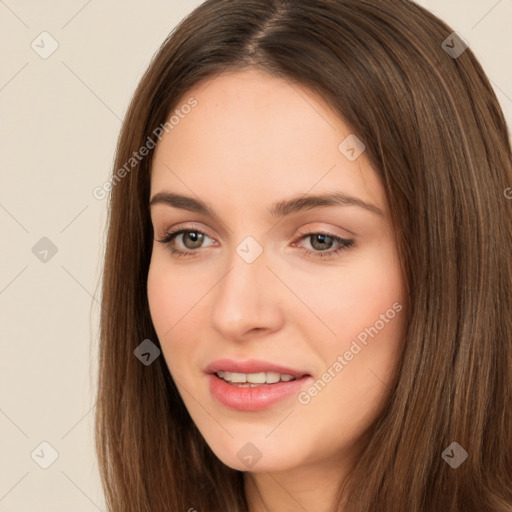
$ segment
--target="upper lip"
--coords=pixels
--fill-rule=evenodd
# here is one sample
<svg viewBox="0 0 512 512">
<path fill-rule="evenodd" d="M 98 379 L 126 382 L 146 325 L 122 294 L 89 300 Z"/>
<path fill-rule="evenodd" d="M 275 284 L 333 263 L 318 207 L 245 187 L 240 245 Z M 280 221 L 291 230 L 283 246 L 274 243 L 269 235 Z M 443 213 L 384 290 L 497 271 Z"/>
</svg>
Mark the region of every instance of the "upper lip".
<svg viewBox="0 0 512 512">
<path fill-rule="evenodd" d="M 235 373 L 245 373 L 276 372 L 282 374 L 287 374 L 296 377 L 300 377 L 310 374 L 306 371 L 294 369 L 267 361 L 253 359 L 249 360 L 240 361 L 229 359 L 220 359 L 209 364 L 205 369 L 205 373 L 213 374 L 219 371 L 225 371 Z"/>
</svg>

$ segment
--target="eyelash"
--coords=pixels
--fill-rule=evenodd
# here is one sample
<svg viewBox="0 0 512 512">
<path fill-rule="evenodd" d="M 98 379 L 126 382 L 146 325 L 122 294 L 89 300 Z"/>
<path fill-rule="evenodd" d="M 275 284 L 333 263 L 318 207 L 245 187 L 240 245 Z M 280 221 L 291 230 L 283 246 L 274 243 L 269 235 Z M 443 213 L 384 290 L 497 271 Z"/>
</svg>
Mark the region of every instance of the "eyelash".
<svg viewBox="0 0 512 512">
<path fill-rule="evenodd" d="M 340 245 L 338 247 L 332 250 L 320 251 L 313 251 L 303 247 L 299 249 L 303 254 L 316 258 L 330 258 L 335 256 L 341 252 L 352 247 L 355 243 L 353 239 L 345 239 L 326 232 L 309 232 L 301 235 L 298 241 L 301 241 L 309 237 L 316 235 L 323 235 L 327 236 Z M 187 250 L 178 250 L 171 245 L 175 237 L 183 233 L 199 233 L 203 235 L 208 236 L 200 230 L 192 229 L 186 229 L 178 228 L 165 234 L 164 238 L 156 241 L 168 246 L 172 254 L 178 257 L 184 257 L 193 255 L 199 251 L 195 250 L 193 251 Z"/>
</svg>

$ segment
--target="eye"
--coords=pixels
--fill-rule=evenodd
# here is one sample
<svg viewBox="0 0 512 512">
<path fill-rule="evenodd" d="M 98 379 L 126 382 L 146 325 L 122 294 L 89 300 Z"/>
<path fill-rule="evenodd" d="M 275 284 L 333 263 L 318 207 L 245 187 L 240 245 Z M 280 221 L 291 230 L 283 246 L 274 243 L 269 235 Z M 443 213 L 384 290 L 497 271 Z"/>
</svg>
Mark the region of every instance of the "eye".
<svg viewBox="0 0 512 512">
<path fill-rule="evenodd" d="M 172 253 L 178 256 L 186 256 L 190 255 L 202 246 L 205 239 L 213 240 L 209 236 L 199 230 L 191 229 L 182 229 L 178 228 L 167 233 L 163 239 L 157 241 L 168 246 Z M 185 249 L 176 248 L 175 245 L 177 239 Z"/>
<path fill-rule="evenodd" d="M 334 257 L 339 253 L 352 247 L 355 243 L 353 239 L 345 239 L 329 233 L 318 233 L 309 233 L 303 234 L 299 240 L 300 241 L 307 239 L 310 239 L 310 246 L 314 249 L 312 250 L 304 247 L 300 248 L 302 252 L 309 256 L 316 258 L 329 258 Z M 337 244 L 333 250 L 332 248 L 333 244 Z"/>
<path fill-rule="evenodd" d="M 315 232 L 303 234 L 299 237 L 299 242 L 306 239 L 310 240 L 311 249 L 304 247 L 300 247 L 300 251 L 309 257 L 318 258 L 329 258 L 334 257 L 343 250 L 347 250 L 354 245 L 354 239 L 345 239 L 332 234 L 326 233 Z M 203 242 L 207 239 L 213 240 L 203 232 L 195 229 L 183 229 L 178 228 L 167 233 L 163 239 L 158 240 L 161 244 L 167 245 L 172 253 L 177 256 L 191 256 L 198 252 L 197 249 L 203 248 Z M 295 242 L 291 245 L 296 246 L 297 242 Z M 179 242 L 178 247 L 176 247 L 176 242 Z M 185 248 L 179 248 L 180 245 Z"/>
</svg>

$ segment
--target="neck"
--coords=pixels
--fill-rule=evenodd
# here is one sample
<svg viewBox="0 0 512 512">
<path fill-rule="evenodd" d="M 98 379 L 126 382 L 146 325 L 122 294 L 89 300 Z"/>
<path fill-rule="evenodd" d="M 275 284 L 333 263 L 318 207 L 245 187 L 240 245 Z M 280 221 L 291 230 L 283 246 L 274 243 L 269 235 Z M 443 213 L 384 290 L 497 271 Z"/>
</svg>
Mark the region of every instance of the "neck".
<svg viewBox="0 0 512 512">
<path fill-rule="evenodd" d="M 339 509 L 333 508 L 337 498 L 340 485 L 346 473 L 343 467 L 343 459 L 338 458 L 333 461 L 316 462 L 315 464 L 293 468 L 289 470 L 253 473 L 249 472 L 245 473 L 244 478 L 245 491 L 247 499 L 249 512 L 305 512 L 309 511 L 322 512 L 331 512 Z"/>
</svg>

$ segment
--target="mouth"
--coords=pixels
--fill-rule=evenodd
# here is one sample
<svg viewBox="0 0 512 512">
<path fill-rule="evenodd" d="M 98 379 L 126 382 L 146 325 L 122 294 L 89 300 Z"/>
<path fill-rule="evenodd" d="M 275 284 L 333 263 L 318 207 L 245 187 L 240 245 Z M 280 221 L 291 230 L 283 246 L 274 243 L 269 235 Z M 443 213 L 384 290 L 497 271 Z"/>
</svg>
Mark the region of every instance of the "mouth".
<svg viewBox="0 0 512 512">
<path fill-rule="evenodd" d="M 261 360 L 247 360 L 243 361 L 237 360 L 224 359 L 213 362 L 204 369 L 208 377 L 210 396 L 219 403 L 228 408 L 245 412 L 268 409 L 277 404 L 298 394 L 313 381 L 312 373 Z"/>
<path fill-rule="evenodd" d="M 305 374 L 296 376 L 287 373 L 271 372 L 243 373 L 239 372 L 218 371 L 213 374 L 220 379 L 231 385 L 239 387 L 260 387 L 266 385 L 270 385 L 298 380 L 309 375 Z"/>
<path fill-rule="evenodd" d="M 215 375 L 219 378 L 229 383 L 234 384 L 258 385 L 271 384 L 301 379 L 305 376 L 311 376 L 310 372 L 303 370 L 299 370 L 279 364 L 267 361 L 253 359 L 245 360 L 221 359 L 211 363 L 204 369 L 205 373 Z"/>
</svg>

